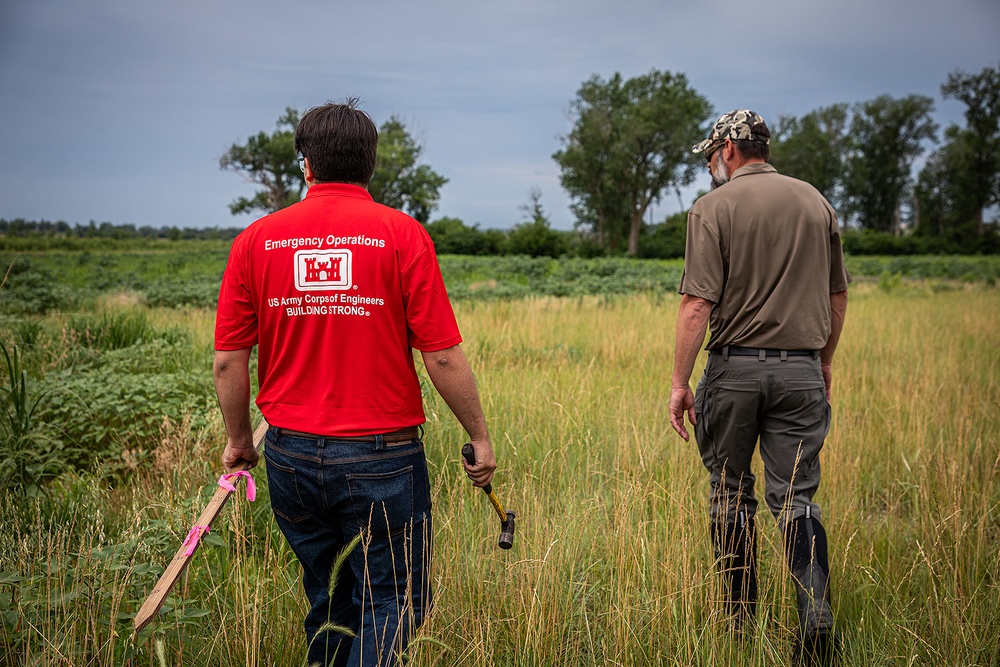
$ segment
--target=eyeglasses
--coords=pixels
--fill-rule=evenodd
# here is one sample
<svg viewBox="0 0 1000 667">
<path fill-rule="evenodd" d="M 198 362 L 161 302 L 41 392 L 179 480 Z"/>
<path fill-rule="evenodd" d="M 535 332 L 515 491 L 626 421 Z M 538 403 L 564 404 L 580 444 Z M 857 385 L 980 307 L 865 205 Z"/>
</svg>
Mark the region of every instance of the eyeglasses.
<svg viewBox="0 0 1000 667">
<path fill-rule="evenodd" d="M 712 156 L 721 148 L 724 146 L 724 142 L 723 142 L 716 145 L 705 151 L 704 153 L 706 162 L 710 165 Z"/>
<path fill-rule="evenodd" d="M 298 165 L 300 169 L 304 174 L 305 172 L 305 166 L 304 168 L 305 160 L 305 156 L 299 156 L 297 159 Z"/>
</svg>

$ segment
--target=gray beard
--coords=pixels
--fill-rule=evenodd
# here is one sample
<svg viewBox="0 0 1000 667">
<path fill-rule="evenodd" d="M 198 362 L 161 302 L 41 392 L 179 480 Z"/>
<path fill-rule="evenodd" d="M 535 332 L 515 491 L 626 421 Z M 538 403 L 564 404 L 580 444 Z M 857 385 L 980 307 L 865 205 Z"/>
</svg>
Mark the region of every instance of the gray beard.
<svg viewBox="0 0 1000 667">
<path fill-rule="evenodd" d="M 725 164 L 722 160 L 720 155 L 720 158 L 717 162 L 717 167 L 711 170 L 711 189 L 713 190 L 725 184 L 729 181 L 729 175 Z"/>
</svg>

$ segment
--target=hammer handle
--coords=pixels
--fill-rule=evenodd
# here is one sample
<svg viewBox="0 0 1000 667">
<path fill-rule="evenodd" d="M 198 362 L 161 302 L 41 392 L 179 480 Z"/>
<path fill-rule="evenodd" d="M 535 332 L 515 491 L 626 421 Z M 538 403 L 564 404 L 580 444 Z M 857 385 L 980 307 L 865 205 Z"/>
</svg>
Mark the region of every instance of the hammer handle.
<svg viewBox="0 0 1000 667">
<path fill-rule="evenodd" d="M 493 492 L 491 484 L 487 484 L 482 488 L 502 521 L 506 520 L 506 513 L 495 493 Z M 462 455 L 470 465 L 475 465 L 475 457 L 474 450 L 470 442 L 462 446 Z"/>
<path fill-rule="evenodd" d="M 476 464 L 474 449 L 470 442 L 463 445 L 461 452 L 464 457 L 470 466 L 472 466 Z M 482 487 L 484 492 L 488 495 L 492 494 L 492 489 L 491 484 L 487 484 L 486 486 Z"/>
<path fill-rule="evenodd" d="M 511 511 L 505 511 L 489 483 L 483 489 L 500 519 L 501 523 L 501 534 L 499 539 L 498 546 L 502 549 L 508 550 L 512 548 L 515 528 L 515 513 Z M 475 458 L 474 449 L 471 443 L 466 443 L 461 450 L 463 456 L 470 465 L 475 465 Z"/>
</svg>

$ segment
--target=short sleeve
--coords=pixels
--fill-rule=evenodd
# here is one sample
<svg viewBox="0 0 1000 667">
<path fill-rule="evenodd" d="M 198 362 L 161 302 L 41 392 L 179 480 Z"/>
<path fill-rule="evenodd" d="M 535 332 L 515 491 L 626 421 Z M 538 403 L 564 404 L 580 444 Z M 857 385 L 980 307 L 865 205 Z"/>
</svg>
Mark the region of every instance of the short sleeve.
<svg viewBox="0 0 1000 667">
<path fill-rule="evenodd" d="M 423 352 L 432 352 L 454 346 L 462 342 L 459 330 L 430 237 L 421 227 L 417 243 L 418 249 L 410 262 L 401 269 L 402 292 L 411 346 Z"/>
<path fill-rule="evenodd" d="M 830 294 L 846 291 L 852 279 L 846 267 L 840 233 L 839 232 L 839 224 L 834 213 L 832 220 L 831 237 L 830 288 Z"/>
<path fill-rule="evenodd" d="M 679 293 L 702 298 L 714 303 L 718 303 L 723 292 L 724 266 L 718 231 L 693 209 L 688 216 L 688 224 L 683 275 L 678 289 Z"/>
<path fill-rule="evenodd" d="M 220 288 L 215 329 L 215 350 L 235 350 L 251 348 L 258 343 L 258 320 L 249 289 L 249 277 L 244 245 L 238 237 L 231 249 Z"/>
</svg>

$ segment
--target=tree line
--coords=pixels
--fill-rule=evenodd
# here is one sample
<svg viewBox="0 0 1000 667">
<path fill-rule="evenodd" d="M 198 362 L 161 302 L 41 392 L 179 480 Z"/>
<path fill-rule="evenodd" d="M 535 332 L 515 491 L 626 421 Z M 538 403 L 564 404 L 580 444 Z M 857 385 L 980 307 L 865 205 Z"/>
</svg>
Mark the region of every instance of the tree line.
<svg viewBox="0 0 1000 667">
<path fill-rule="evenodd" d="M 500 254 L 527 247 L 533 254 L 574 253 L 585 255 L 673 256 L 683 249 L 684 216 L 675 215 L 657 223 L 647 222 L 649 208 L 693 183 L 705 164 L 689 148 L 707 135 L 716 114 L 708 100 L 691 86 L 684 74 L 654 71 L 628 79 L 617 73 L 606 79 L 595 75 L 583 83 L 570 103 L 572 126 L 553 155 L 577 221 L 573 233 L 551 231 L 536 188 L 523 207 L 528 216 L 509 231 L 482 230 L 451 217 L 430 221 L 448 179 L 420 162 L 422 147 L 395 115 L 380 127 L 376 173 L 369 190 L 376 200 L 407 212 L 426 225 L 443 253 Z M 891 255 L 912 252 L 999 252 L 996 209 L 1000 202 L 1000 67 L 986 67 L 976 75 L 955 70 L 941 87 L 942 96 L 965 104 L 965 126 L 950 125 L 939 141 L 933 99 L 924 95 L 882 96 L 856 104 L 838 103 L 799 116 L 782 116 L 772 121 L 771 162 L 780 172 L 810 182 L 832 202 L 843 224 L 846 242 L 862 252 L 878 249 Z M 305 186 L 292 143 L 299 112 L 289 107 L 271 134 L 261 132 L 242 144 L 234 144 L 220 160 L 221 168 L 233 171 L 262 187 L 253 198 L 239 198 L 230 205 L 232 213 L 269 212 L 300 200 Z M 922 156 L 925 163 L 914 178 L 914 166 Z"/>
<path fill-rule="evenodd" d="M 98 223 L 92 220 L 85 224 L 77 223 L 71 224 L 65 221 L 33 220 L 18 218 L 9 220 L 0 218 L 0 235 L 7 237 L 39 237 L 51 239 L 84 239 L 89 238 L 119 240 L 142 239 L 193 240 L 232 240 L 244 229 L 239 227 L 225 228 L 181 228 L 174 226 L 167 227 L 137 226 L 133 224 L 116 224 L 106 221 Z"/>
<path fill-rule="evenodd" d="M 422 145 L 395 115 L 380 125 L 376 170 L 369 190 L 376 201 L 404 211 L 426 226 L 441 254 L 505 254 L 593 256 L 682 257 L 687 217 L 681 212 L 658 222 L 647 222 L 650 207 L 682 192 L 705 167 L 702 156 L 691 154 L 690 147 L 708 135 L 716 114 L 708 100 L 691 86 L 684 74 L 654 71 L 628 79 L 617 73 L 606 79 L 595 75 L 581 85 L 569 107 L 572 126 L 553 155 L 576 220 L 573 232 L 553 230 L 536 187 L 530 191 L 520 219 L 510 230 L 482 229 L 451 216 L 431 220 L 447 178 L 421 162 Z M 800 116 L 781 116 L 771 122 L 771 162 L 780 172 L 812 183 L 834 206 L 842 223 L 846 251 L 861 254 L 1000 253 L 997 211 L 1000 206 L 1000 65 L 971 74 L 955 70 L 941 86 L 942 97 L 964 103 L 964 125 L 949 125 L 939 140 L 932 98 L 916 94 L 897 98 L 885 95 L 858 104 L 837 103 Z M 271 133 L 260 131 L 242 144 L 234 144 L 219 158 L 220 169 L 236 172 L 259 188 L 252 197 L 238 197 L 229 206 L 231 213 L 269 213 L 299 201 L 306 189 L 292 141 L 301 113 L 288 106 Z M 0 219 L 0 235 L 37 234 L 109 238 L 233 238 L 240 229 L 208 230 L 140 227 L 91 222 L 87 225 Z M 914 167 L 922 156 L 924 164 L 914 177 Z"/>
<path fill-rule="evenodd" d="M 917 236 L 976 249 L 995 243 L 996 220 L 987 221 L 986 212 L 1000 204 L 1000 69 L 987 67 L 976 75 L 954 71 L 941 87 L 942 97 L 963 102 L 965 126 L 950 125 L 938 140 L 938 127 L 931 117 L 935 102 L 929 97 L 915 94 L 897 99 L 886 95 L 852 106 L 837 104 L 812 111 L 801 118 L 780 117 L 775 127 L 771 160 L 778 170 L 811 182 L 833 203 L 846 227 L 900 235 L 904 230 Z M 927 158 L 916 176 L 912 177 L 914 163 L 921 157 Z M 937 145 L 928 153 L 924 148 L 929 144 Z"/>
<path fill-rule="evenodd" d="M 965 126 L 950 125 L 939 142 L 933 117 L 934 99 L 919 94 L 896 98 L 886 95 L 853 105 L 843 103 L 817 109 L 801 117 L 783 116 L 771 123 L 771 163 L 782 173 L 813 183 L 835 207 L 845 232 L 857 231 L 849 241 L 857 247 L 880 246 L 896 251 L 998 252 L 1000 248 L 995 217 L 1000 203 L 1000 68 L 988 67 L 974 75 L 955 70 L 941 87 L 942 96 L 965 104 Z M 690 147 L 705 137 L 715 116 L 707 99 L 694 90 L 683 75 L 655 71 L 627 80 L 616 74 L 605 81 L 596 75 L 582 85 L 571 104 L 572 130 L 562 139 L 563 147 L 552 156 L 561 168 L 561 183 L 571 197 L 578 227 L 590 231 L 611 253 L 623 248 L 630 255 L 639 255 L 647 207 L 694 181 L 696 172 L 705 168 L 703 156 L 690 154 Z M 913 240 L 893 242 L 879 236 L 914 236 Z M 927 161 L 914 178 L 913 169 L 922 155 Z M 992 211 L 995 220 L 987 221 L 987 211 Z M 937 145 L 927 156 L 924 148 Z"/>
<path fill-rule="evenodd" d="M 525 214 L 511 230 L 480 229 L 478 225 L 469 226 L 456 217 L 441 217 L 425 225 L 440 255 L 509 256 L 588 258 L 615 256 L 586 230 L 554 230 L 538 198 L 540 192 L 536 189 L 530 193 L 531 200 L 520 208 Z M 242 231 L 242 227 L 217 228 L 137 227 L 131 224 L 113 224 L 109 222 L 70 225 L 64 221 L 33 221 L 20 218 L 12 220 L 0 219 L 0 250 L 27 251 L 68 250 L 91 250 L 96 247 L 126 249 L 153 243 L 191 241 L 213 241 L 230 242 Z M 844 249 L 850 255 L 887 255 L 970 254 L 965 246 L 913 234 L 898 236 L 889 233 L 852 229 L 843 233 Z M 669 217 L 661 223 L 644 225 L 639 238 L 636 257 L 647 259 L 671 259 L 684 257 L 687 213 L 681 212 Z M 981 245 L 976 252 L 1000 254 L 1000 243 L 985 249 Z"/>
</svg>

